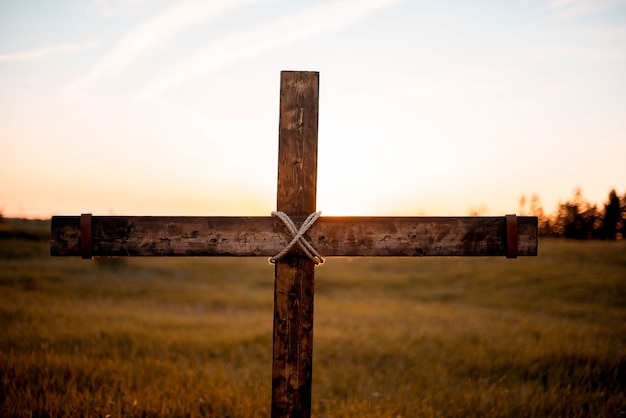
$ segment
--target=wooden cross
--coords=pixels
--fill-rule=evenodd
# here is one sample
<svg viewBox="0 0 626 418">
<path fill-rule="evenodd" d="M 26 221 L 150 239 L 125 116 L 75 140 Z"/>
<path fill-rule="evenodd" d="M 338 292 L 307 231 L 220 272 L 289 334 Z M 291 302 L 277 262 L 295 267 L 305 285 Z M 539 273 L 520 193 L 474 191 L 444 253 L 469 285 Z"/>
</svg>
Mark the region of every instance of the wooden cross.
<svg viewBox="0 0 626 418">
<path fill-rule="evenodd" d="M 87 216 L 54 216 L 51 223 L 51 256 L 80 256 L 84 258 L 118 256 L 275 256 L 290 242 L 292 237 L 283 222 L 275 217 L 177 217 Z M 320 217 L 304 237 L 322 256 L 504 256 L 508 258 L 537 255 L 538 218 L 508 215 L 500 217 Z M 315 265 L 296 245 L 285 257 L 275 263 L 272 386 L 272 417 L 309 417 L 311 407 L 314 276 Z M 319 72 L 281 72 L 277 210 L 285 213 L 299 226 L 309 214 L 316 211 L 318 101 Z"/>
</svg>

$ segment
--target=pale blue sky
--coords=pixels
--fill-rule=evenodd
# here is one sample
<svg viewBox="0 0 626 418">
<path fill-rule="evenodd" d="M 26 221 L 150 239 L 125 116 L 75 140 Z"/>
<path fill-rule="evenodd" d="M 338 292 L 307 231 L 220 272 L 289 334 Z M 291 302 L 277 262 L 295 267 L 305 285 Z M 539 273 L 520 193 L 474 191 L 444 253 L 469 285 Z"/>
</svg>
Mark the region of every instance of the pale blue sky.
<svg viewBox="0 0 626 418">
<path fill-rule="evenodd" d="M 320 103 L 318 207 L 325 215 L 464 215 L 475 209 L 490 215 L 518 212 L 520 195 L 539 194 L 546 211 L 553 212 L 558 202 L 571 198 L 577 186 L 592 203 L 604 203 L 611 188 L 626 194 L 626 0 L 454 1 L 345 0 L 341 1 L 235 0 L 217 1 L 148 1 L 144 0 L 0 1 L 0 211 L 7 216 L 45 217 L 56 214 L 219 215 L 268 215 L 275 205 L 280 70 L 312 70 L 320 72 Z"/>
</svg>

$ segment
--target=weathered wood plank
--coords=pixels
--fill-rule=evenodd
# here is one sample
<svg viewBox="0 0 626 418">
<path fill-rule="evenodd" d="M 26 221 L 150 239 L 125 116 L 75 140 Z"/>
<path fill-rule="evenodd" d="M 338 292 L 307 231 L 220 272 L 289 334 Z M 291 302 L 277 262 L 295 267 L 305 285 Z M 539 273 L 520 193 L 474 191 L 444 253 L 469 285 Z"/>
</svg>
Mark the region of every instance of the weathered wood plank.
<svg viewBox="0 0 626 418">
<path fill-rule="evenodd" d="M 292 239 L 282 222 L 272 217 L 170 217 L 94 216 L 92 220 L 93 256 L 274 256 Z M 503 217 L 320 217 L 306 236 L 323 256 L 503 256 L 506 252 L 506 223 Z M 80 216 L 54 216 L 51 223 L 51 256 L 81 256 Z M 537 217 L 518 217 L 518 256 L 537 256 Z M 297 225 L 304 221 L 305 216 L 293 216 Z"/>
<path fill-rule="evenodd" d="M 314 264 L 310 259 L 289 255 L 276 262 L 275 275 L 273 334 L 272 399 L 272 417 L 297 417 L 308 418 L 311 414 L 314 276 Z M 277 195 L 277 210 L 292 216 L 305 216 L 316 211 L 318 120 L 319 90 L 319 74 L 315 72 L 281 72 L 280 114 Z"/>
</svg>

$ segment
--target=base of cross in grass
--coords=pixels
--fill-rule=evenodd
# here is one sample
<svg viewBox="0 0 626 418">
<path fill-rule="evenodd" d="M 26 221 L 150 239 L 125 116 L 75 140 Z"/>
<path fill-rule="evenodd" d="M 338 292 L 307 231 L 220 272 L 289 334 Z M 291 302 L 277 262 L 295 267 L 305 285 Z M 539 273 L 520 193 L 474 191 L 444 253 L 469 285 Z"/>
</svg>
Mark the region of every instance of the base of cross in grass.
<svg viewBox="0 0 626 418">
<path fill-rule="evenodd" d="M 80 216 L 56 216 L 51 219 L 51 256 L 81 256 L 85 258 L 119 256 L 260 256 L 271 257 L 281 252 L 294 236 L 277 217 L 177 217 L 93 216 L 85 214 Z M 508 258 L 537 255 L 538 218 L 509 215 L 500 217 L 320 217 L 303 237 L 323 256 L 504 256 Z M 272 381 L 272 417 L 308 417 L 311 413 L 314 276 L 315 264 L 295 245 L 285 257 L 275 262 L 274 319 Z M 277 210 L 286 213 L 298 228 L 308 215 L 316 211 L 318 106 L 319 76 L 318 72 L 281 72 Z"/>
</svg>

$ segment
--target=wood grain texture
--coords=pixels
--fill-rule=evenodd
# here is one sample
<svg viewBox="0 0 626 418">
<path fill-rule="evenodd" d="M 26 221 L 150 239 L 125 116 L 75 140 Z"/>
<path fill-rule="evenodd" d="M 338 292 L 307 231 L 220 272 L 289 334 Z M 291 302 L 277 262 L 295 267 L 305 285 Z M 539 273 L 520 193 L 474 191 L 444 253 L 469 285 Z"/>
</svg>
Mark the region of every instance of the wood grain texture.
<svg viewBox="0 0 626 418">
<path fill-rule="evenodd" d="M 92 216 L 93 255 L 97 257 L 139 256 L 272 256 L 280 252 L 292 237 L 280 220 L 272 217 L 170 217 Z M 307 238 L 323 256 L 506 256 L 506 223 L 503 217 L 320 217 L 307 234 Z M 52 218 L 50 251 L 52 256 L 81 256 L 80 216 L 56 216 Z M 537 217 L 518 217 L 518 256 L 536 256 L 538 245 Z M 291 217 L 299 226 L 306 216 Z"/>
<path fill-rule="evenodd" d="M 311 413 L 314 277 L 314 264 L 309 258 L 288 255 L 275 264 L 275 278 L 273 340 L 272 391 L 272 417 L 310 417 Z M 281 77 L 277 201 L 277 210 L 292 216 L 305 216 L 316 211 L 319 74 L 315 72 L 282 72 Z M 296 248 L 297 256 L 300 249 Z"/>
<path fill-rule="evenodd" d="M 319 78 L 319 74 L 315 72 L 295 72 L 283 71 L 281 75 L 279 143 L 278 163 L 277 210 L 282 211 L 291 216 L 308 215 L 316 210 L 317 164 Z"/>
</svg>

